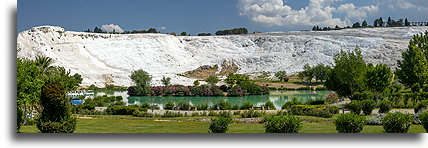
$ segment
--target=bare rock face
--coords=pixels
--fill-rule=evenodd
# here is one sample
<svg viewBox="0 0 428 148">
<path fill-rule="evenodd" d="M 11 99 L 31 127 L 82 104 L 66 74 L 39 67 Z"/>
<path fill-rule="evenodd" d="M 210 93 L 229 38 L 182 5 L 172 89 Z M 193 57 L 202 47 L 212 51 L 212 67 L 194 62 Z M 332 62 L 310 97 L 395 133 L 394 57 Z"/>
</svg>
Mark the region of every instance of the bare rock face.
<svg viewBox="0 0 428 148">
<path fill-rule="evenodd" d="M 192 85 L 195 78 L 178 75 L 206 66 L 219 66 L 214 74 L 223 75 L 232 72 L 251 74 L 284 70 L 288 73 L 294 73 L 302 70 L 304 64 L 315 65 L 319 63 L 329 65 L 333 63 L 333 56 L 341 50 L 353 50 L 356 45 L 360 47 L 366 62 L 375 64 L 383 63 L 395 69 L 398 58 L 401 59 L 401 52 L 407 48 L 409 41 L 413 35 L 427 31 L 428 27 L 371 28 L 313 32 L 311 31 L 264 33 L 249 35 L 215 36 L 176 36 L 164 34 L 105 34 L 65 31 L 62 27 L 50 26 L 39 26 L 18 34 L 17 45 L 18 57 L 34 59 L 37 55 L 51 57 L 54 61 L 54 65 L 62 66 L 74 73 L 80 73 L 83 77 L 83 85 L 87 86 L 94 84 L 101 87 L 107 84 L 126 86 L 133 85 L 129 76 L 133 70 L 143 69 L 153 76 L 153 85 L 159 85 L 163 76 L 172 78 L 172 84 Z"/>
</svg>

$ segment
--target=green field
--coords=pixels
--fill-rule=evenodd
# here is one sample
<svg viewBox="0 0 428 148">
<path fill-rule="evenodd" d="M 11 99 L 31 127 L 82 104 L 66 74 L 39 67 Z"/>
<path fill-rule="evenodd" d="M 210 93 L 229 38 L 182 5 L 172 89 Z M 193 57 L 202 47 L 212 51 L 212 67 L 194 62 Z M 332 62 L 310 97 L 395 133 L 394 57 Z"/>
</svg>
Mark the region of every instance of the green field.
<svg viewBox="0 0 428 148">
<path fill-rule="evenodd" d="M 79 117 L 77 121 L 77 125 L 75 133 L 208 133 L 209 122 L 191 121 L 198 119 L 210 119 L 211 117 L 202 116 L 198 117 L 185 117 L 165 118 L 157 117 L 153 118 L 147 117 L 139 117 L 115 115 L 96 115 L 92 116 Z M 303 121 L 303 127 L 300 131 L 300 133 L 337 133 L 337 132 L 333 123 L 335 116 L 331 118 L 325 118 L 305 116 L 299 116 Z M 264 129 L 263 124 L 257 123 L 238 123 L 234 122 L 229 127 L 228 133 L 264 133 Z M 383 126 L 372 126 L 366 125 L 361 133 L 383 133 Z M 35 125 L 26 125 L 21 128 L 21 133 L 39 133 L 39 131 Z M 425 133 L 424 128 L 420 125 L 412 125 L 408 133 Z M 233 118 L 241 118 L 237 116 L 233 116 Z"/>
</svg>

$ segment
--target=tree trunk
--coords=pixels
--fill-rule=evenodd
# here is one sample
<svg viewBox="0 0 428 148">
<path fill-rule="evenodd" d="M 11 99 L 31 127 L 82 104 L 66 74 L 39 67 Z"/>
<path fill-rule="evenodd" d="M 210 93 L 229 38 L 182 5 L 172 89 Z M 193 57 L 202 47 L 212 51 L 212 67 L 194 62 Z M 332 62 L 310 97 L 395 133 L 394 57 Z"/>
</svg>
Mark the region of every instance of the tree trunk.
<svg viewBox="0 0 428 148">
<path fill-rule="evenodd" d="M 378 100 L 378 93 L 379 92 L 375 91 L 376 104 L 377 106 L 379 101 Z"/>
</svg>

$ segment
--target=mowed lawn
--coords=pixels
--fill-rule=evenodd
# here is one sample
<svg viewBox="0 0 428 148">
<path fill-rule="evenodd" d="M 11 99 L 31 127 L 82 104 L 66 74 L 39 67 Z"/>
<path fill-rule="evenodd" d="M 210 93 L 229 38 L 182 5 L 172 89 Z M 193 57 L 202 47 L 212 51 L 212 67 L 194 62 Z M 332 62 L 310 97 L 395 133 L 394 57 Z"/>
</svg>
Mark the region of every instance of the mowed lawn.
<svg viewBox="0 0 428 148">
<path fill-rule="evenodd" d="M 77 119 L 77 123 L 75 133 L 208 133 L 210 122 L 190 121 L 187 120 L 202 119 L 209 119 L 212 117 L 187 117 L 165 118 L 153 118 L 137 117 L 127 116 L 102 115 L 98 116 L 81 117 Z M 337 133 L 333 122 L 335 117 L 331 118 L 324 118 L 305 116 L 299 116 L 303 121 L 303 126 L 299 133 Z M 232 123 L 229 127 L 228 133 L 264 133 L 264 128 L 262 123 Z M 378 126 L 366 125 L 361 133 L 383 133 L 384 131 L 382 126 Z M 21 133 L 40 133 L 35 125 L 30 125 L 26 126 L 21 126 Z M 426 133 L 425 129 L 420 125 L 412 125 L 410 128 L 409 133 Z"/>
</svg>

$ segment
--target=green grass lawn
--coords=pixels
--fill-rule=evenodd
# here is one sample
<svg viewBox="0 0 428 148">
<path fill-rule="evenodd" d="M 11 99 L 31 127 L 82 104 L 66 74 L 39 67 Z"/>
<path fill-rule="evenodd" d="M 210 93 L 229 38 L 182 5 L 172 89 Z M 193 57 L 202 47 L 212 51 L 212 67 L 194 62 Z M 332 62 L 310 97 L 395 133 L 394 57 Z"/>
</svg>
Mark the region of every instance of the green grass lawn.
<svg viewBox="0 0 428 148">
<path fill-rule="evenodd" d="M 212 118 L 210 117 L 187 117 L 165 118 L 151 118 L 127 116 L 109 115 L 101 115 L 97 116 L 89 116 L 85 118 L 78 118 L 75 133 L 208 133 L 210 123 L 208 122 L 186 121 L 192 119 Z M 337 133 L 333 122 L 336 116 L 329 118 L 324 118 L 305 116 L 299 116 L 303 121 L 303 126 L 299 133 Z M 264 133 L 264 129 L 263 124 L 255 123 L 232 123 L 229 127 L 228 133 Z M 383 133 L 383 126 L 372 126 L 366 125 L 361 133 Z M 35 125 L 29 125 L 27 126 L 21 126 L 21 133 L 39 133 L 39 131 Z M 425 129 L 420 125 L 412 125 L 408 133 L 425 133 Z"/>
</svg>

